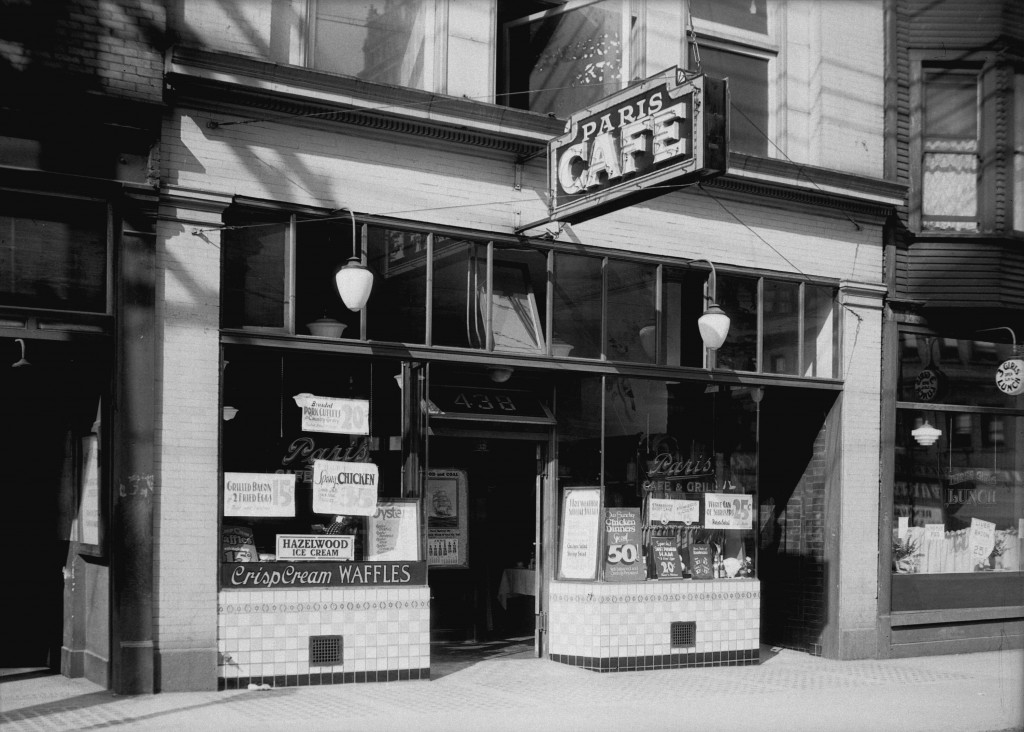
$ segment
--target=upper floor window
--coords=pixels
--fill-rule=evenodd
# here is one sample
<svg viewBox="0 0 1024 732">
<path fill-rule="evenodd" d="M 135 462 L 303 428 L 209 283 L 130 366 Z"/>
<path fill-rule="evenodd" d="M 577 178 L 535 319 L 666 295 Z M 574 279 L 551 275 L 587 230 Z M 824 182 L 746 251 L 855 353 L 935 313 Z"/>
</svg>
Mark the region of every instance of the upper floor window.
<svg viewBox="0 0 1024 732">
<path fill-rule="evenodd" d="M 777 53 L 770 34 L 766 0 L 690 0 L 689 7 L 693 30 L 689 45 L 688 67 L 717 78 L 729 78 L 730 106 L 730 151 L 763 156 L 767 154 L 770 131 L 769 108 L 770 72 Z"/>
<path fill-rule="evenodd" d="M 347 0 L 343 2 L 319 0 L 310 16 L 310 47 L 306 53 L 313 67 L 320 70 L 354 76 L 366 81 L 425 89 L 430 88 L 433 57 L 435 1 L 431 0 L 387 0 L 383 3 L 366 0 Z"/>
<path fill-rule="evenodd" d="M 958 70 L 936 70 L 923 73 L 921 123 L 921 226 L 922 230 L 977 231 L 979 227 L 977 191 L 978 167 L 978 73 Z"/>
<path fill-rule="evenodd" d="M 912 226 L 923 232 L 983 232 L 1024 230 L 1024 157 L 1019 122 L 1024 114 L 1024 74 L 1005 64 L 961 64 L 956 66 L 930 61 L 922 54 L 916 54 L 911 104 L 912 140 L 912 183 L 914 187 Z"/>
<path fill-rule="evenodd" d="M 499 81 L 499 100 L 506 99 L 508 106 L 551 114 L 563 118 L 621 89 L 639 75 L 637 67 L 639 20 L 625 0 L 574 0 L 570 2 L 499 2 L 499 13 L 502 72 Z"/>
</svg>

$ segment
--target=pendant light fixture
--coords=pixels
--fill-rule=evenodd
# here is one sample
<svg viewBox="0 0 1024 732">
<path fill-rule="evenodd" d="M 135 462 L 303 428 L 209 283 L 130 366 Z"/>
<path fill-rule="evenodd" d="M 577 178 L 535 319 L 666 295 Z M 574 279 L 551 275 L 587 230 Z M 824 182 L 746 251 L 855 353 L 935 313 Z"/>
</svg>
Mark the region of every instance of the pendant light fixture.
<svg viewBox="0 0 1024 732">
<path fill-rule="evenodd" d="M 335 274 L 336 285 L 342 301 L 349 310 L 357 312 L 364 308 L 369 298 L 373 284 L 373 274 L 360 260 L 360 248 L 357 237 L 356 224 L 354 213 L 348 208 L 339 208 L 332 212 L 347 211 L 352 219 L 352 245 L 353 255 Z"/>
<path fill-rule="evenodd" d="M 942 431 L 934 427 L 926 420 L 919 426 L 911 431 L 911 435 L 919 445 L 927 447 L 933 445 L 938 439 L 942 435 Z"/>
</svg>

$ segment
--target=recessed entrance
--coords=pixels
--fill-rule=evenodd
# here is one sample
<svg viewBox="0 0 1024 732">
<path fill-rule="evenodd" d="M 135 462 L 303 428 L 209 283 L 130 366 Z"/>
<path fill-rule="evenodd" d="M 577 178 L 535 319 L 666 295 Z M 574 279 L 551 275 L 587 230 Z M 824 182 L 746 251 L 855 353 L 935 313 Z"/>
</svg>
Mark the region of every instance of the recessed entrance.
<svg viewBox="0 0 1024 732">
<path fill-rule="evenodd" d="M 430 518 L 466 510 L 466 523 L 451 522 L 454 527 L 465 526 L 464 558 L 454 566 L 442 566 L 434 561 L 429 566 L 428 579 L 431 592 L 431 628 L 433 676 L 446 665 L 520 654 L 531 658 L 534 654 L 536 582 L 537 500 L 539 453 L 543 453 L 541 442 L 510 437 L 431 437 L 430 442 L 430 468 L 460 474 L 460 480 L 451 482 L 452 490 L 464 490 L 464 497 L 437 490 L 433 501 L 428 491 L 428 544 L 430 535 Z"/>
</svg>

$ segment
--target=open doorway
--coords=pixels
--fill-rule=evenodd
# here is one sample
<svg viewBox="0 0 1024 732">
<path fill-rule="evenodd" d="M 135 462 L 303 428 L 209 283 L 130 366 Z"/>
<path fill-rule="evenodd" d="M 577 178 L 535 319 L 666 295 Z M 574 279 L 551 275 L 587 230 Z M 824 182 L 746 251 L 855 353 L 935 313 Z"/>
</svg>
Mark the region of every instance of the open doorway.
<svg viewBox="0 0 1024 732">
<path fill-rule="evenodd" d="M 105 367 L 100 349 L 53 339 L 4 339 L 0 343 L 0 401 L 6 433 L 0 444 L 0 461 L 5 471 L 4 509 L 0 513 L 0 550 L 9 561 L 5 571 L 5 601 L 0 619 L 0 678 L 60 672 L 80 677 L 85 672 L 73 663 L 78 642 L 84 648 L 87 618 L 93 623 L 97 657 L 107 658 L 107 606 L 103 570 L 87 572 L 77 554 L 88 545 L 95 549 L 100 542 L 99 443 L 99 408 Z"/>
<path fill-rule="evenodd" d="M 509 437 L 432 437 L 430 443 L 431 473 L 455 476 L 449 490 L 428 491 L 428 580 L 431 592 L 432 677 L 440 675 L 491 657 L 535 657 L 535 615 L 538 586 L 536 568 L 538 470 L 544 450 L 540 442 Z M 465 511 L 465 522 L 451 521 L 455 533 L 465 529 L 464 543 L 455 547 L 465 555 L 447 560 L 430 557 L 431 517 L 456 519 L 459 511 Z M 436 519 L 434 537 L 454 535 Z"/>
</svg>

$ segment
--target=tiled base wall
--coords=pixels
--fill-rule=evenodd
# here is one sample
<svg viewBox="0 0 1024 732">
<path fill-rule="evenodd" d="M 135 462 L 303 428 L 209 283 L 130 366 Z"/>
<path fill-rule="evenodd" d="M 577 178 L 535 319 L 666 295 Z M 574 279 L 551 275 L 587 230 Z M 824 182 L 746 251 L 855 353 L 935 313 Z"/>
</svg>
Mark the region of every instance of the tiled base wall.
<svg viewBox="0 0 1024 732">
<path fill-rule="evenodd" d="M 219 687 L 223 689 L 245 688 L 251 683 L 275 686 L 295 686 L 429 678 L 430 656 L 429 587 L 289 590 L 243 590 L 221 591 L 218 596 Z M 309 665 L 309 637 L 342 635 L 342 663 L 328 666 Z"/>
<path fill-rule="evenodd" d="M 549 656 L 551 660 L 599 671 L 615 671 L 716 665 L 746 665 L 759 663 L 760 629 L 760 584 L 758 580 L 735 579 L 729 580 L 648 582 L 632 584 L 567 583 L 553 582 L 549 588 Z M 671 623 L 692 622 L 695 626 L 692 643 L 682 647 L 672 646 Z"/>
</svg>

